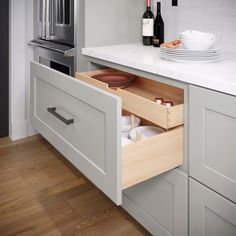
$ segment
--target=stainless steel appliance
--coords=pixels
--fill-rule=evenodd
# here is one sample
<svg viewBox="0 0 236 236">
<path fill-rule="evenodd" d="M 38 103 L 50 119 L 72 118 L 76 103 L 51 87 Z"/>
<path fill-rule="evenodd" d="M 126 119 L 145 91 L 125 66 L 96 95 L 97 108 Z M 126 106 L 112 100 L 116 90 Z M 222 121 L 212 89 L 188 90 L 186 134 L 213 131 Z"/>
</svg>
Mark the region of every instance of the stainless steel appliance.
<svg viewBox="0 0 236 236">
<path fill-rule="evenodd" d="M 75 44 L 74 30 L 75 28 L 75 0 L 35 0 L 35 21 L 36 37 L 41 39 L 48 40 L 65 44 L 72 46 L 76 45 Z"/>
<path fill-rule="evenodd" d="M 74 56 L 69 56 L 71 52 L 72 53 L 73 53 L 69 47 L 64 45 L 60 45 L 61 49 L 61 52 L 58 52 L 58 46 L 55 51 L 50 48 L 38 46 L 36 45 L 34 49 L 34 60 L 44 65 L 68 75 L 74 76 L 75 70 L 74 64 L 75 64 Z M 32 40 L 31 42 L 31 46 L 33 44 Z"/>
<path fill-rule="evenodd" d="M 62 72 L 70 75 L 74 75 L 75 69 L 75 15 L 75 8 L 76 0 L 34 0 L 34 19 L 35 39 L 30 42 L 29 44 L 34 47 L 34 60 L 40 63 Z"/>
</svg>

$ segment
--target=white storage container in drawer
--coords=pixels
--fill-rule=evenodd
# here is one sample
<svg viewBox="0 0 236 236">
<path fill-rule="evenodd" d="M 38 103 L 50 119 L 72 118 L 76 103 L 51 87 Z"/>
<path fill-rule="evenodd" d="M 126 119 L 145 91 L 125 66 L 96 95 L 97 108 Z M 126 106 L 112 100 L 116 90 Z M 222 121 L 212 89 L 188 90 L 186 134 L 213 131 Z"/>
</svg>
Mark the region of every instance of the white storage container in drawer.
<svg viewBox="0 0 236 236">
<path fill-rule="evenodd" d="M 76 167 L 99 188 L 117 204 L 120 205 L 122 201 L 122 190 L 179 166 L 183 164 L 183 127 L 181 126 L 164 133 L 121 147 L 121 131 L 122 101 L 119 97 L 66 75 L 36 63 L 31 62 L 31 118 L 33 126 L 36 129 Z"/>
</svg>

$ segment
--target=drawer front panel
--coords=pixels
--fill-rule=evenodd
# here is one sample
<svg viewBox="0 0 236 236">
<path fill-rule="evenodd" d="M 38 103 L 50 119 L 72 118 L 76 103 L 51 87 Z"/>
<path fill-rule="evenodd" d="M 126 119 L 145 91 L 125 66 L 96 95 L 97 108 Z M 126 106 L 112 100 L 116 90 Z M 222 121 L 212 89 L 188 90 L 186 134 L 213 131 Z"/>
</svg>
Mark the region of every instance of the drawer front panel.
<svg viewBox="0 0 236 236">
<path fill-rule="evenodd" d="M 168 236 L 172 235 L 179 236 L 188 236 L 188 178 L 187 174 L 179 170 L 174 170 L 151 179 L 128 189 L 123 192 L 123 201 L 122 206 L 137 220 L 154 235 Z"/>
<path fill-rule="evenodd" d="M 236 205 L 199 183 L 191 179 L 190 182 L 190 236 L 236 236 Z"/>
<path fill-rule="evenodd" d="M 101 169 L 104 173 L 106 172 L 105 151 L 106 139 L 101 137 L 106 137 L 106 129 L 105 125 L 106 119 L 106 113 L 95 108 L 77 98 L 75 98 L 42 80 L 36 80 L 36 86 L 35 95 L 36 101 L 35 114 L 38 119 L 51 129 L 58 135 L 67 142 L 75 149 L 79 150 L 80 154 L 86 157 L 95 164 L 97 168 Z M 69 120 L 72 119 L 74 123 L 67 125 L 48 111 L 48 109 L 53 107 L 55 107 L 57 113 Z"/>
<path fill-rule="evenodd" d="M 191 86 L 190 89 L 190 166 L 190 175 L 201 182 L 207 185 L 211 188 L 235 202 L 236 202 L 236 173 L 235 169 L 236 163 L 236 147 L 235 143 L 236 137 L 236 111 L 235 107 L 236 101 L 236 97 L 231 96 L 193 86 Z"/>
<path fill-rule="evenodd" d="M 32 62 L 31 67 L 31 118 L 34 127 L 47 139 L 74 165 L 117 204 L 121 204 L 121 190 L 120 129 L 121 105 L 120 99 L 74 79 L 68 76 Z M 69 124 L 64 124 L 62 117 L 66 120 L 74 120 Z"/>
</svg>

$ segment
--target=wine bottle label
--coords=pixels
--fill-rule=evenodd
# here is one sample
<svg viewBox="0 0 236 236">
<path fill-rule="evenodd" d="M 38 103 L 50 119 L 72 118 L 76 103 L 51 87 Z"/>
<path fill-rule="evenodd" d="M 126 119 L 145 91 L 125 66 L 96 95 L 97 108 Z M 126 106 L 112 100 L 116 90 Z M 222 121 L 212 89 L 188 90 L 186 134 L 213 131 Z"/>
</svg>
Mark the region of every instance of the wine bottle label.
<svg viewBox="0 0 236 236">
<path fill-rule="evenodd" d="M 153 44 L 158 45 L 160 44 L 160 42 L 159 38 L 153 37 Z"/>
<path fill-rule="evenodd" d="M 147 19 L 143 19 L 143 25 L 142 29 L 143 29 L 142 35 L 145 36 L 153 36 L 153 29 L 154 21 L 155 20 L 151 19 L 145 18 Z"/>
</svg>

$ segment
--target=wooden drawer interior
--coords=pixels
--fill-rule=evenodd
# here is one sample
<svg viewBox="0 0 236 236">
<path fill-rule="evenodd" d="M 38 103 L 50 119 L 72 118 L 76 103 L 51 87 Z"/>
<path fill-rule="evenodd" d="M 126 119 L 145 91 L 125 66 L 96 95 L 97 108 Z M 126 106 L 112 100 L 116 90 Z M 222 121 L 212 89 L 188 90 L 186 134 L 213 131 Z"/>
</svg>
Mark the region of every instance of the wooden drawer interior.
<svg viewBox="0 0 236 236">
<path fill-rule="evenodd" d="M 133 143 L 122 147 L 122 189 L 125 189 L 182 165 L 183 161 L 184 152 L 183 135 L 184 129 L 183 125 L 184 121 L 184 90 L 178 88 L 155 81 L 154 81 L 137 76 L 135 84 L 129 87 L 122 89 L 110 89 L 107 84 L 99 81 L 92 78 L 92 76 L 103 73 L 108 73 L 117 70 L 111 69 L 106 69 L 89 72 L 77 73 L 77 79 L 118 96 L 122 98 L 123 115 L 127 115 L 134 114 L 142 119 L 142 125 L 155 125 L 163 128 L 168 131 L 158 135 L 139 141 Z M 169 108 L 158 104 L 153 100 L 157 97 L 161 97 L 169 101 L 173 101 L 175 105 Z"/>
<path fill-rule="evenodd" d="M 125 189 L 139 183 L 172 169 L 182 165 L 183 163 L 183 149 L 184 151 L 183 142 L 183 133 L 184 127 L 180 126 L 171 130 L 155 136 L 139 141 L 133 143 L 122 147 L 122 188 Z M 148 121 L 142 120 L 140 125 L 155 125 Z M 127 115 L 130 114 L 126 112 L 122 115 Z"/>
<path fill-rule="evenodd" d="M 155 124 L 165 129 L 168 129 L 179 126 L 183 124 L 184 116 L 184 107 L 183 103 L 184 99 L 184 90 L 168 85 L 155 81 L 143 78 L 137 76 L 136 81 L 132 86 L 122 89 L 113 89 L 109 88 L 107 84 L 99 81 L 92 78 L 91 77 L 98 74 L 111 72 L 117 70 L 109 69 L 104 70 L 100 70 L 89 72 L 77 73 L 76 77 L 80 80 L 116 95 L 122 97 L 122 105 L 124 109 L 133 113 L 140 117 L 150 121 Z M 154 100 L 157 97 L 161 97 L 166 100 L 174 102 L 174 106 L 169 108 L 165 106 L 157 104 Z"/>
</svg>

